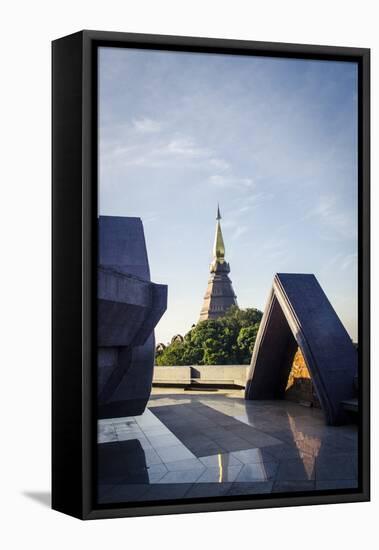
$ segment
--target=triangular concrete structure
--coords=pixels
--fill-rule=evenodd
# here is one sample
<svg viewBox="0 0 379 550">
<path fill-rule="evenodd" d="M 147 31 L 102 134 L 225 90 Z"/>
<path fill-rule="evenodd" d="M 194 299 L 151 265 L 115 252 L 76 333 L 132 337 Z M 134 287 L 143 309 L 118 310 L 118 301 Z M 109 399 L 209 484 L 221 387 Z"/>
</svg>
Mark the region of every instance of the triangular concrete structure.
<svg viewBox="0 0 379 550">
<path fill-rule="evenodd" d="M 357 373 L 357 352 L 348 334 L 314 275 L 310 274 L 276 274 L 268 302 L 261 323 L 254 349 L 245 392 L 245 399 L 273 399 L 282 397 L 297 347 L 300 348 L 309 371 L 319 400 L 324 411 L 328 424 L 338 424 L 346 421 L 346 412 L 340 402 L 354 397 L 354 378 Z"/>
</svg>

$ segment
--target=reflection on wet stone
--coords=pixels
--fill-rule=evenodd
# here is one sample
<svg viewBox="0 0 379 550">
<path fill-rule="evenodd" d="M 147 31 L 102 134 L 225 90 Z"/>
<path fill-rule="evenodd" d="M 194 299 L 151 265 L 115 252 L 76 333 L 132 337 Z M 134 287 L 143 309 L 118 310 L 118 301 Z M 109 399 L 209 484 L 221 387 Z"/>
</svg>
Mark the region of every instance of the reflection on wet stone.
<svg viewBox="0 0 379 550">
<path fill-rule="evenodd" d="M 147 502 L 152 501 L 230 496 L 305 492 L 320 490 L 354 489 L 357 485 L 357 431 L 356 426 L 326 427 L 320 410 L 308 409 L 287 401 L 244 401 L 237 391 L 230 391 L 226 395 L 153 392 L 144 415 L 136 417 L 99 420 L 98 441 L 98 497 L 100 503 Z"/>
</svg>

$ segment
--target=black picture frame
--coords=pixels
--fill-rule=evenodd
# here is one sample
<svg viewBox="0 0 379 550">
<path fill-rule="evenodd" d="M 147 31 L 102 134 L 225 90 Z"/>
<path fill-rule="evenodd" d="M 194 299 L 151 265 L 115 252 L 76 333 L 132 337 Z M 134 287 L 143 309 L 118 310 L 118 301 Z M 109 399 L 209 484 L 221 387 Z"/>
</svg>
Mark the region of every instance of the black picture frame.
<svg viewBox="0 0 379 550">
<path fill-rule="evenodd" d="M 52 44 L 52 188 L 53 235 L 52 264 L 53 289 L 52 294 L 52 508 L 82 519 L 89 519 L 290 506 L 366 501 L 370 499 L 370 50 L 361 48 L 275 43 L 221 39 L 136 34 L 85 30 L 56 40 Z M 358 209 L 359 253 L 358 299 L 359 329 L 359 401 L 361 405 L 359 416 L 359 488 L 355 490 L 318 491 L 314 493 L 278 494 L 167 501 L 144 504 L 97 506 L 95 486 L 96 466 L 96 403 L 94 397 L 96 378 L 93 367 L 96 355 L 96 314 L 97 210 L 97 48 L 103 46 L 200 52 L 326 60 L 353 61 L 358 63 L 359 147 L 358 177 L 359 193 Z"/>
</svg>

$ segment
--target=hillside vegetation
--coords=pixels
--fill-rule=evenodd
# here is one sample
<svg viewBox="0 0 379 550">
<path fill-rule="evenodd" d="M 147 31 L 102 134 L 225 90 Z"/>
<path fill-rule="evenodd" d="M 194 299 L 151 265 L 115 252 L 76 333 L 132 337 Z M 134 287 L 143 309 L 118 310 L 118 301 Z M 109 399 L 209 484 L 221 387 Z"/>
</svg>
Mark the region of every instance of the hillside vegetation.
<svg viewBox="0 0 379 550">
<path fill-rule="evenodd" d="M 213 320 L 201 321 L 190 330 L 184 337 L 183 342 L 177 339 L 156 354 L 156 362 L 157 366 L 181 365 L 213 365 L 246 364 L 250 363 L 253 348 L 262 316 L 262 312 L 254 308 L 240 309 L 236 306 L 232 306 L 223 317 Z"/>
</svg>

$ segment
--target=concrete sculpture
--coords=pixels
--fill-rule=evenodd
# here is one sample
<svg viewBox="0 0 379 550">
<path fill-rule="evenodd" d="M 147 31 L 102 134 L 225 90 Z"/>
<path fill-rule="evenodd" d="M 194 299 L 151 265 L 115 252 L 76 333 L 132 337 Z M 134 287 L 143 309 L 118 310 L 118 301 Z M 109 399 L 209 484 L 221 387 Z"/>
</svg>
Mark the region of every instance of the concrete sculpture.
<svg viewBox="0 0 379 550">
<path fill-rule="evenodd" d="M 357 373 L 357 352 L 349 336 L 314 275 L 310 274 L 275 274 L 273 285 L 260 327 L 254 349 L 245 392 L 245 399 L 275 399 L 283 396 L 295 352 L 299 346 L 312 379 L 319 400 L 328 424 L 338 424 L 346 421 L 346 414 L 342 402 L 353 398 L 355 390 L 355 377 Z"/>
<path fill-rule="evenodd" d="M 153 375 L 155 347 L 154 328 L 166 309 L 167 305 L 167 286 L 150 282 L 150 274 L 142 221 L 138 218 L 103 216 L 98 219 L 99 237 L 98 286 L 98 418 L 141 415 L 143 413 L 150 395 Z"/>
</svg>

